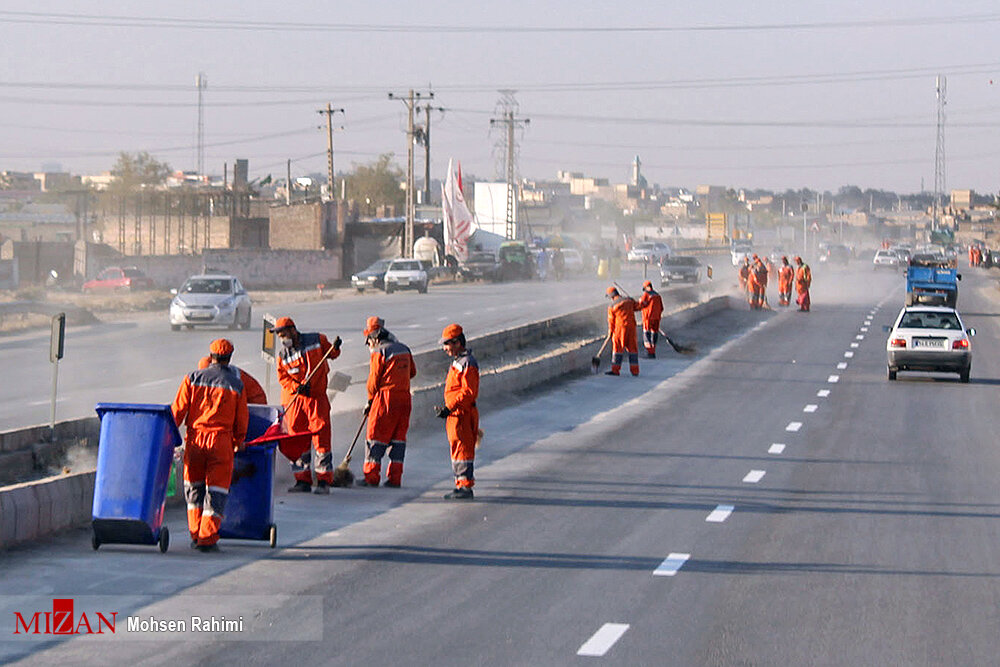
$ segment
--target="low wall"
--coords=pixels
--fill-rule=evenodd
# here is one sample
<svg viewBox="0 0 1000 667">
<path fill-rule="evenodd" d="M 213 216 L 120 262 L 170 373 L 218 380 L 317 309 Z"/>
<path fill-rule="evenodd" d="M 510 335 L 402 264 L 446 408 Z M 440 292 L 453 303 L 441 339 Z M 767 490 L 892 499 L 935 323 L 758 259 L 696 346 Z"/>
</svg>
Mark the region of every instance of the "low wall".
<svg viewBox="0 0 1000 667">
<path fill-rule="evenodd" d="M 595 346 L 604 336 L 605 306 L 599 306 L 565 316 L 525 325 L 506 332 L 499 332 L 469 341 L 469 347 L 486 356 L 499 357 L 549 339 L 571 337 L 572 341 L 526 361 L 512 359 L 508 365 L 494 364 L 495 370 L 482 373 L 479 401 L 487 409 L 492 401 L 507 395 L 542 385 L 568 375 L 589 371 Z M 68 474 L 0 488 L 0 549 L 42 537 L 60 530 L 90 522 L 94 488 L 95 471 Z M 730 297 L 716 297 L 706 302 L 676 310 L 663 318 L 662 326 L 670 330 L 733 306 Z M 414 389 L 411 428 L 427 425 L 435 419 L 431 408 L 442 401 L 443 382 Z M 0 451 L 19 452 L 34 456 L 34 447 L 42 447 L 49 427 L 34 427 L 0 434 Z M 94 443 L 99 436 L 99 422 L 96 417 L 57 423 L 56 435 L 70 441 Z M 445 369 L 449 362 L 439 351 L 417 354 L 415 362 L 433 368 L 440 363 Z M 354 424 L 349 420 L 335 420 L 335 425 Z M 168 504 L 181 502 L 178 493 Z"/>
</svg>

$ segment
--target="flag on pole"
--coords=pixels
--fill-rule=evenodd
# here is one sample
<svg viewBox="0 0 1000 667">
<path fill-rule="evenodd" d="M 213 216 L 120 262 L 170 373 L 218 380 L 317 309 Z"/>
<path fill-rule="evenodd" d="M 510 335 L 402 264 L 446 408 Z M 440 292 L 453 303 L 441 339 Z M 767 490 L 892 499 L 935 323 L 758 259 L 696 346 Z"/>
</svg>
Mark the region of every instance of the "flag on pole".
<svg viewBox="0 0 1000 667">
<path fill-rule="evenodd" d="M 468 240 L 474 230 L 474 222 L 473 217 L 466 204 L 460 183 L 461 175 L 461 167 L 459 162 L 457 178 L 453 167 L 452 160 L 449 160 L 448 173 L 442 188 L 443 227 L 445 247 L 445 253 L 453 255 L 459 262 L 464 262 L 468 257 Z"/>
</svg>

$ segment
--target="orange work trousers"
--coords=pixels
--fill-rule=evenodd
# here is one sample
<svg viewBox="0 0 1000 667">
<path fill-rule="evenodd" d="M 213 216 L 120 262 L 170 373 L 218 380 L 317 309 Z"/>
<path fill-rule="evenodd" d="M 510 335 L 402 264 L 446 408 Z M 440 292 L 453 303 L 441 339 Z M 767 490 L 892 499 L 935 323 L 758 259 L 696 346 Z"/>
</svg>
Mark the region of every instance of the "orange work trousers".
<svg viewBox="0 0 1000 667">
<path fill-rule="evenodd" d="M 474 487 L 474 469 L 475 447 L 477 439 L 479 426 L 479 416 L 477 407 L 474 407 L 453 412 L 446 418 L 446 431 L 449 442 L 451 459 L 455 480 L 455 487 Z"/>
<path fill-rule="evenodd" d="M 408 429 L 412 406 L 412 400 L 409 392 L 392 392 L 380 391 L 374 396 L 368 419 L 365 459 L 362 471 L 368 484 L 377 485 L 381 477 L 381 460 L 388 451 L 389 463 L 387 478 L 390 484 L 399 485 L 401 481 Z"/>
<path fill-rule="evenodd" d="M 332 463 L 330 407 L 329 401 L 325 393 L 316 397 L 295 396 L 286 408 L 284 417 L 285 429 L 289 433 L 313 432 L 311 447 L 306 447 L 299 457 L 291 461 L 291 468 L 296 481 L 303 481 L 311 485 L 313 481 L 313 472 L 316 472 L 316 482 L 323 481 L 329 484 L 333 484 L 333 470 Z M 316 450 L 314 455 L 310 449 Z"/>
<path fill-rule="evenodd" d="M 203 546 L 215 544 L 219 538 L 218 532 L 224 515 L 232 476 L 234 456 L 232 433 L 221 431 L 197 431 L 188 434 L 184 452 L 184 487 L 189 529 L 192 540 Z"/>
</svg>

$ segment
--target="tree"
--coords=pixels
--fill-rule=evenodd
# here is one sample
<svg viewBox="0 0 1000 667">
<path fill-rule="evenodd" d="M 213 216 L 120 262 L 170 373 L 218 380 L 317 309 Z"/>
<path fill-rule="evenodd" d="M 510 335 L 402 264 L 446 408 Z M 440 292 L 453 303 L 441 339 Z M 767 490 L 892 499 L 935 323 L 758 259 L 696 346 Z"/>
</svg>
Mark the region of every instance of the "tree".
<svg viewBox="0 0 1000 667">
<path fill-rule="evenodd" d="M 171 167 L 166 163 L 157 161 L 146 151 L 133 154 L 122 151 L 111 171 L 114 180 L 111 185 L 113 189 L 121 191 L 133 191 L 145 186 L 158 186 L 163 184 L 172 171 Z"/>
<path fill-rule="evenodd" d="M 393 153 L 381 154 L 375 162 L 361 165 L 355 164 L 352 172 L 346 176 L 347 184 L 346 188 L 348 198 L 361 202 L 367 202 L 372 207 L 384 205 L 395 205 L 398 211 L 402 211 L 405 203 L 405 193 L 399 184 L 405 180 L 405 174 L 402 169 L 392 163 Z"/>
</svg>

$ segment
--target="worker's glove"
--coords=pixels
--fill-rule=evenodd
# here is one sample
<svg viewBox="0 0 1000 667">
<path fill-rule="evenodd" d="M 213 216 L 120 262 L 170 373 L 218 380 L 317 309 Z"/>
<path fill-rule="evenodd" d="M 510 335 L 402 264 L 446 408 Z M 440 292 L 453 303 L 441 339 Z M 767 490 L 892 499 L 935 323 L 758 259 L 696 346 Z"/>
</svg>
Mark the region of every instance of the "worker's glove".
<svg viewBox="0 0 1000 667">
<path fill-rule="evenodd" d="M 334 340 L 332 344 L 333 349 L 339 351 L 341 347 L 342 343 L 341 337 L 337 336 Z"/>
<path fill-rule="evenodd" d="M 451 413 L 451 411 L 448 407 L 444 406 L 435 406 L 435 412 L 436 416 L 443 419 L 448 417 Z"/>
<path fill-rule="evenodd" d="M 364 416 L 368 416 L 370 412 L 372 405 L 372 400 L 370 399 L 369 398 L 363 412 Z"/>
<path fill-rule="evenodd" d="M 310 394 L 310 386 L 308 382 L 307 383 L 303 383 L 298 386 L 295 390 L 296 394 L 308 397 Z"/>
</svg>

